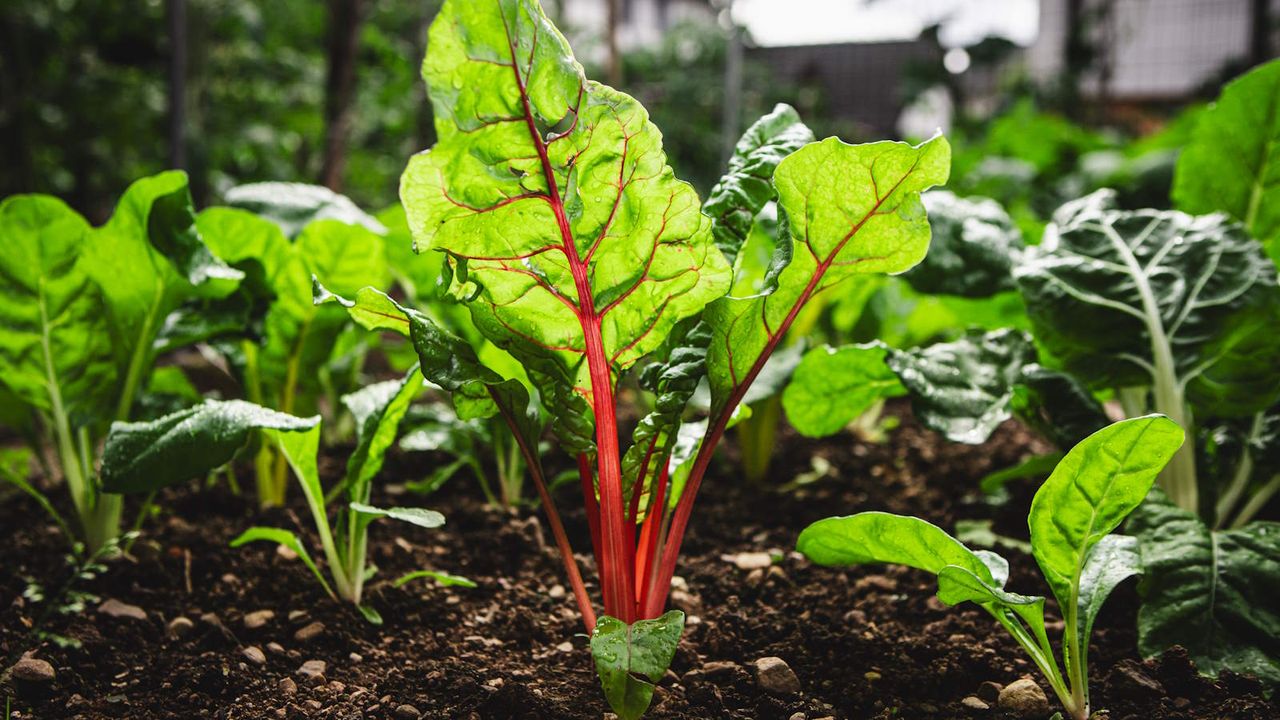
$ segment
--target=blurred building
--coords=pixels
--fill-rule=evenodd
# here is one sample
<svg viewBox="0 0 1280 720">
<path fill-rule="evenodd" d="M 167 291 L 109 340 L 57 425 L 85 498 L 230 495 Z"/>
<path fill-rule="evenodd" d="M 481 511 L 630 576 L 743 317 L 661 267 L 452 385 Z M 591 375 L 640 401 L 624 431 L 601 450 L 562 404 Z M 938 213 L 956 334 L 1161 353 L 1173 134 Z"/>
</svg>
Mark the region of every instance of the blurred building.
<svg viewBox="0 0 1280 720">
<path fill-rule="evenodd" d="M 1072 26 L 1080 28 L 1079 44 L 1089 56 L 1089 67 L 1080 74 L 1079 91 L 1085 97 L 1116 102 L 1181 102 L 1250 65 L 1275 55 L 1275 21 L 1280 15 L 1280 0 L 1040 0 L 1040 31 L 1034 44 L 1026 51 L 1026 66 L 1032 77 L 1042 83 L 1053 82 L 1068 71 L 1068 47 Z"/>
</svg>

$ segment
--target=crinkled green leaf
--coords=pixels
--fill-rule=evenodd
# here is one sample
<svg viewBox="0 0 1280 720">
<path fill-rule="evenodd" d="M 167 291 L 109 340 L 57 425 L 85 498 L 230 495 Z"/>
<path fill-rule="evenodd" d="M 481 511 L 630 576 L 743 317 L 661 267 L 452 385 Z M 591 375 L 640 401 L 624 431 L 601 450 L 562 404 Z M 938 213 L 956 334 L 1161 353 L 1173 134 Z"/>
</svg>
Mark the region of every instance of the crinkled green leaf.
<svg viewBox="0 0 1280 720">
<path fill-rule="evenodd" d="M 1081 601 L 1081 574 L 1095 545 L 1117 527 L 1143 500 L 1160 472 L 1183 443 L 1183 429 L 1165 416 L 1151 415 L 1118 422 L 1094 433 L 1069 451 L 1033 498 L 1028 521 L 1034 556 L 1062 608 L 1073 608 Z"/>
<path fill-rule="evenodd" d="M 917 147 L 892 141 L 851 146 L 834 137 L 805 146 L 779 163 L 774 178 L 780 205 L 787 216 L 789 240 L 780 242 L 762 292 L 746 298 L 725 297 L 709 305 L 705 318 L 715 332 L 707 357 L 712 398 L 712 415 L 718 415 L 744 393 L 757 362 L 772 351 L 781 338 L 781 333 L 813 294 L 859 274 L 903 272 L 919 262 L 928 248 L 929 225 L 919 193 L 948 179 L 950 150 L 945 138 L 937 137 Z"/>
<path fill-rule="evenodd" d="M 1226 85 L 1216 103 L 1200 117 L 1191 140 L 1183 150 L 1177 163 L 1172 196 L 1178 208 L 1191 213 L 1223 212 L 1244 224 L 1249 233 L 1266 245 L 1272 258 L 1280 262 L 1280 61 L 1273 60 L 1256 68 Z"/>
<path fill-rule="evenodd" d="M 1000 292 L 1014 289 L 1012 268 L 1025 244 L 1020 231 L 999 204 L 987 198 L 961 198 L 946 190 L 933 190 L 922 195 L 932 232 L 928 253 L 921 263 L 904 274 L 903 278 L 918 292 L 984 298 Z"/>
<path fill-rule="evenodd" d="M 984 442 L 999 425 L 1012 416 L 1012 399 L 1024 367 L 1035 360 L 1035 349 L 1026 333 L 1014 330 L 1002 330 L 989 333 L 973 330 L 957 341 L 906 351 L 891 350 L 886 361 L 910 393 L 915 414 L 925 426 L 942 433 L 951 441 L 978 444 Z"/>
<path fill-rule="evenodd" d="M 496 344 L 540 372 L 534 382 L 568 385 L 589 398 L 592 389 L 585 359 L 587 341 L 599 336 L 604 359 L 618 372 L 657 348 L 677 322 L 698 312 L 729 288 L 729 267 L 713 244 L 694 189 L 675 179 L 662 150 L 660 134 L 635 99 L 585 78 L 566 41 L 534 0 L 504 0 L 482 3 L 448 0 L 432 23 L 423 71 L 432 99 L 438 140 L 434 148 L 413 157 L 401 180 L 401 196 L 418 249 L 447 252 L 455 294 L 468 302 L 476 325 Z"/>
<path fill-rule="evenodd" d="M 685 616 L 681 611 L 672 610 L 655 619 L 637 621 L 630 625 L 610 616 L 600 617 L 591 637 L 591 650 L 604 693 L 611 708 L 621 720 L 638 720 L 649 706 L 656 685 L 666 673 L 674 656 L 684 626 Z"/>
<path fill-rule="evenodd" d="M 297 237 L 305 227 L 318 220 L 334 220 L 350 225 L 358 225 L 376 234 L 386 234 L 386 229 L 380 222 L 363 211 L 350 199 L 323 186 L 284 182 L 261 182 L 236 186 L 226 192 L 224 198 L 227 205 L 250 211 L 277 224 L 289 239 Z"/>
<path fill-rule="evenodd" d="M 1219 216 L 1194 217 L 1178 212 L 1113 210 L 1113 193 L 1101 191 L 1060 208 L 1041 246 L 1029 248 L 1014 271 L 1038 339 L 1074 375 L 1096 388 L 1153 386 L 1162 357 L 1168 356 L 1174 381 L 1198 414 L 1238 415 L 1251 414 L 1273 403 L 1280 392 L 1280 335 L 1270 330 L 1280 324 L 1280 287 L 1277 283 L 1277 269 L 1254 240 Z"/>
<path fill-rule="evenodd" d="M 248 543 L 257 541 L 268 542 L 283 546 L 294 552 L 319 581 L 330 597 L 335 597 L 334 593 L 326 579 L 314 562 L 306 548 L 293 532 L 282 529 L 256 526 L 248 529 L 231 541 L 230 546 L 234 548 L 240 547 Z"/>
<path fill-rule="evenodd" d="M 386 452 L 396 440 L 401 422 L 414 398 L 421 392 L 424 378 L 416 365 L 404 378 L 369 385 L 354 393 L 343 396 L 342 401 L 354 417 L 356 424 L 356 447 L 348 458 L 345 482 L 350 496 L 361 502 L 369 502 L 372 480 L 381 470 Z"/>
<path fill-rule="evenodd" d="M 832 348 L 828 346 L 817 348 L 805 354 L 781 398 L 789 422 L 801 434 L 812 437 L 822 437 L 836 433 L 881 400 L 906 394 L 906 390 L 894 372 L 885 362 L 889 349 L 878 343 Z"/>
<path fill-rule="evenodd" d="M 106 415 L 115 382 L 111 338 L 103 311 L 103 302 L 99 289 L 85 271 L 81 253 L 91 231 L 88 223 L 60 200 L 47 196 L 15 195 L 0 202 L 0 326 L 0 382 L 13 392 L 6 411 L 17 411 L 22 403 L 47 413 L 56 410 L 88 418 Z"/>
<path fill-rule="evenodd" d="M 1201 672 L 1213 676 L 1225 669 L 1256 675 L 1272 686 L 1280 682 L 1280 609 L 1275 601 L 1280 595 L 1280 522 L 1257 521 L 1237 530 L 1212 531 L 1194 514 L 1174 506 L 1162 494 L 1155 491 L 1132 517 L 1129 528 L 1139 539 L 1144 575 L 1140 590 L 1144 599 L 1138 618 L 1139 648 L 1144 656 L 1152 657 L 1177 644 L 1186 648 Z"/>
<path fill-rule="evenodd" d="M 1018 418 L 1062 448 L 1072 447 L 1094 432 L 1110 423 L 1102 405 L 1076 377 L 1032 363 L 1023 368 L 1011 401 L 1011 407 Z"/>
<path fill-rule="evenodd" d="M 801 120 L 794 108 L 780 103 L 750 126 L 737 143 L 725 174 L 709 194 L 702 211 L 712 219 L 712 236 L 728 262 L 732 264 L 751 231 L 755 217 L 775 195 L 772 180 L 775 169 L 783 159 L 814 139 L 813 133 Z"/>
<path fill-rule="evenodd" d="M 283 433 L 302 433 L 318 428 L 319 417 L 299 418 L 239 400 L 212 401 L 148 422 L 114 422 L 103 449 L 101 477 L 104 491 L 116 493 L 153 491 L 171 484 L 201 477 L 230 461 L 247 442 L 252 431 L 269 429 Z"/>
</svg>

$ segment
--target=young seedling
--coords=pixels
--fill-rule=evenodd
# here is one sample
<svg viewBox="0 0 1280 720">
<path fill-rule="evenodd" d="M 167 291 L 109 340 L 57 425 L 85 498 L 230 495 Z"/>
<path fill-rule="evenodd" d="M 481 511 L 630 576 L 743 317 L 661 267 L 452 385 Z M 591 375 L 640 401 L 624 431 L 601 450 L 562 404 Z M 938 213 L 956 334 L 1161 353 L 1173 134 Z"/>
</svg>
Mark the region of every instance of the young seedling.
<svg viewBox="0 0 1280 720">
<path fill-rule="evenodd" d="M 1008 561 L 992 552 L 970 550 L 938 527 L 918 518 L 873 511 L 818 521 L 801 532 L 796 548 L 817 564 L 832 566 L 880 563 L 900 564 L 937 574 L 939 598 L 949 606 L 972 601 L 992 615 L 1015 638 L 1047 680 L 1072 720 L 1085 720 L 1089 717 L 1088 648 L 1093 622 L 1110 592 L 1122 581 L 1142 571 L 1135 539 L 1110 533 L 1145 499 L 1157 476 L 1183 443 L 1183 429 L 1165 416 L 1154 415 L 1118 422 L 1094 433 L 1070 450 L 1034 497 L 1028 520 L 1033 554 L 1057 600 L 1064 622 L 1061 667 L 1044 628 L 1044 597 L 1015 594 L 1003 589 L 1008 576 Z"/>
<path fill-rule="evenodd" d="M 782 105 L 747 131 L 705 217 L 694 192 L 667 167 L 659 132 L 635 99 L 585 78 L 568 45 L 535 0 L 477 3 L 448 0 L 431 27 L 424 73 L 432 98 L 438 143 L 409 161 L 400 192 L 417 250 L 444 253 L 444 280 L 486 338 L 522 363 L 562 449 L 575 456 L 600 579 L 605 617 L 598 620 L 547 487 L 537 451 L 542 429 L 526 386 L 483 364 L 473 347 L 371 288 L 344 300 L 318 289 L 317 301 L 339 301 L 366 328 L 395 330 L 411 337 L 428 380 L 449 392 L 462 419 L 499 416 L 512 430 L 546 511 L 593 647 L 608 700 L 620 718 L 637 718 L 646 710 L 657 668 L 668 666 L 684 621 L 681 612 L 662 613 L 698 489 L 748 390 L 807 303 L 821 291 L 857 275 L 902 272 L 920 261 L 928 248 L 929 226 L 919 195 L 948 177 L 950 150 L 941 136 L 918 146 L 888 142 L 852 146 L 834 138 L 814 143 L 793 110 Z M 775 197 L 786 226 L 758 289 L 743 297 L 729 295 L 735 270 L 725 257 L 735 255 L 761 208 Z M 617 387 L 626 373 L 637 371 L 653 402 L 626 449 L 619 434 Z M 689 400 L 705 378 L 710 406 L 704 418 L 688 417 Z"/>
<path fill-rule="evenodd" d="M 289 530 L 266 527 L 251 527 L 231 542 L 233 547 L 260 540 L 286 546 L 298 555 L 329 594 L 350 602 L 372 623 L 381 624 L 380 614 L 363 602 L 363 586 L 376 569 L 367 563 L 367 540 L 370 523 L 379 518 L 391 518 L 427 528 L 437 528 L 445 522 L 441 513 L 426 509 L 397 507 L 382 509 L 370 505 L 372 482 L 381 469 L 386 451 L 394 442 L 401 419 L 424 382 L 416 366 L 401 380 L 374 384 L 343 398 L 357 423 L 357 445 L 348 459 L 346 473 L 338 488 L 347 496 L 347 505 L 339 510 L 337 523 L 331 523 L 317 467 L 320 418 L 298 418 L 241 401 L 211 402 L 147 423 L 116 423 L 108 437 L 104 457 L 104 482 L 115 492 L 153 491 L 168 484 L 202 476 L 228 462 L 256 430 L 287 459 L 306 498 L 328 567 L 332 585 L 324 577 L 299 538 Z M 441 575 L 442 583 L 454 577 Z"/>
</svg>

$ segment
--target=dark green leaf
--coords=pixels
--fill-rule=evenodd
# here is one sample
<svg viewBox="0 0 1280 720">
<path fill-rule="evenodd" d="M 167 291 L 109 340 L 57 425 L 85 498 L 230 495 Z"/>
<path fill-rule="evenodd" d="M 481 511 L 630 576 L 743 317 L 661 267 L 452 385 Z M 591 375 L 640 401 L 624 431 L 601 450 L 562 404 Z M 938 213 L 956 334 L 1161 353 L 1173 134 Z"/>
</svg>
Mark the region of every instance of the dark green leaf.
<svg viewBox="0 0 1280 720">
<path fill-rule="evenodd" d="M 1012 269 L 1025 245 L 1020 232 L 1000 205 L 988 198 L 961 198 L 945 190 L 932 190 L 922 196 L 932 230 L 928 253 L 921 263 L 904 274 L 903 278 L 918 292 L 980 298 L 989 297 L 999 292 L 1014 289 Z"/>
<path fill-rule="evenodd" d="M 246 443 L 252 431 L 266 429 L 289 433 L 305 432 L 319 427 L 319 417 L 299 418 L 238 400 L 213 401 L 149 422 L 113 424 L 104 448 L 101 475 L 104 491 L 122 493 L 153 491 L 178 482 L 204 476 L 231 460 Z"/>
<path fill-rule="evenodd" d="M 702 211 L 712 219 L 712 233 L 715 241 L 729 263 L 733 264 L 740 248 L 746 241 L 756 216 L 775 196 L 772 181 L 774 171 L 783 158 L 812 141 L 815 137 L 792 107 L 780 103 L 768 114 L 761 117 L 739 139 L 724 175 L 709 194 Z"/>
<path fill-rule="evenodd" d="M 1140 589 L 1145 600 L 1139 614 L 1139 648 L 1144 656 L 1154 656 L 1176 644 L 1186 648 L 1202 673 L 1214 676 L 1225 669 L 1256 675 L 1273 686 L 1280 682 L 1280 608 L 1274 600 L 1280 596 L 1280 523 L 1259 521 L 1236 530 L 1212 531 L 1192 513 L 1177 508 L 1160 493 L 1154 493 L 1133 517 L 1129 528 L 1139 539 L 1144 575 Z"/>
</svg>

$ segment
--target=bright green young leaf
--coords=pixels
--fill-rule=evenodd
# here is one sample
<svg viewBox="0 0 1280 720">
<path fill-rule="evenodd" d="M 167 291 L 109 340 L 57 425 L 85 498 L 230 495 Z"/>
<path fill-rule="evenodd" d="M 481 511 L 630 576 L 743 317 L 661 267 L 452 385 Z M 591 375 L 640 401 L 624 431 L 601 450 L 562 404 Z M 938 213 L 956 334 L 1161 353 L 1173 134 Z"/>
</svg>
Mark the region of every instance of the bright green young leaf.
<svg viewBox="0 0 1280 720">
<path fill-rule="evenodd" d="M 570 386 L 589 398 L 592 386 L 585 357 L 590 342 L 616 372 L 656 349 L 679 320 L 694 314 L 728 289 L 730 269 L 712 240 L 693 188 L 675 178 L 662 151 L 660 134 L 635 99 L 585 78 L 566 41 L 534 0 L 479 3 L 448 0 L 432 24 L 423 74 L 431 90 L 438 140 L 434 148 L 413 157 L 401 180 L 401 196 L 418 249 L 448 252 L 455 294 L 467 300 L 477 326 L 494 342 L 540 372 L 535 382 Z"/>
<path fill-rule="evenodd" d="M 421 392 L 424 378 L 416 365 L 403 379 L 371 384 L 341 399 L 356 421 L 356 447 L 348 458 L 345 482 L 350 496 L 363 504 L 369 502 L 372 480 L 381 470 L 386 452 L 395 441 L 401 422 L 414 398 Z"/>
<path fill-rule="evenodd" d="M 979 481 L 979 485 L 983 492 L 990 494 L 1000 491 L 1008 482 L 1016 480 L 1047 477 L 1064 457 L 1062 453 L 1054 453 L 1035 455 L 1030 457 L 1014 466 L 993 472 L 985 476 Z"/>
<path fill-rule="evenodd" d="M 387 230 L 380 222 L 361 210 L 348 198 L 322 186 L 282 182 L 262 182 L 236 186 L 227 191 L 224 199 L 229 206 L 246 210 L 271 221 L 278 225 L 288 238 L 296 238 L 306 226 L 317 220 L 335 220 L 348 225 L 358 225 L 374 233 L 385 234 Z"/>
<path fill-rule="evenodd" d="M 706 316 L 715 333 L 707 358 L 712 397 L 712 415 L 716 415 L 739 399 L 751 382 L 752 368 L 781 341 L 781 333 L 813 294 L 860 274 L 903 272 L 918 263 L 928 250 L 929 225 L 919 193 L 948 179 L 951 150 L 945 139 L 939 136 L 917 147 L 891 141 L 852 146 L 832 137 L 806 146 L 780 162 L 774 176 L 780 207 L 787 215 L 790 241 L 780 241 L 763 293 L 745 298 L 726 297 L 709 305 Z"/>
<path fill-rule="evenodd" d="M 955 295 L 973 298 L 985 298 L 1014 288 L 1012 268 L 1025 245 L 1020 231 L 999 204 L 987 198 L 961 198 L 946 190 L 933 190 L 922 195 L 932 231 L 928 253 L 921 263 L 904 274 L 903 278 L 918 292 L 929 294 Z"/>
<path fill-rule="evenodd" d="M 418 570 L 406 574 L 396 579 L 392 584 L 396 587 L 401 587 L 413 581 L 426 578 L 435 580 L 441 587 L 457 587 L 474 588 L 478 587 L 476 583 L 468 578 L 440 571 Z"/>
<path fill-rule="evenodd" d="M 101 293 L 84 269 L 81 253 L 91 231 L 87 222 L 57 198 L 19 194 L 0 202 L 0 326 L 0 382 L 25 404 L 47 413 L 92 417 L 105 415 L 113 384 L 112 345 L 102 308 Z"/>
<path fill-rule="evenodd" d="M 1115 423 L 1095 433 L 1070 450 L 1033 498 L 1028 522 L 1034 555 L 1059 603 L 1068 613 L 1081 599 L 1081 575 L 1095 545 L 1117 527 L 1143 500 L 1160 472 L 1183 443 L 1183 429 L 1164 416 L 1152 415 Z"/>
<path fill-rule="evenodd" d="M 685 616 L 681 611 L 672 610 L 655 619 L 638 621 L 630 625 L 610 616 L 601 616 L 591 636 L 591 650 L 604 693 L 612 710 L 622 720 L 638 720 L 649 706 L 656 685 L 667 671 L 674 656 L 684 626 Z"/>
<path fill-rule="evenodd" d="M 1191 140 L 1183 150 L 1177 164 L 1172 195 L 1178 209 L 1197 214 L 1223 212 L 1244 224 L 1251 235 L 1266 245 L 1272 258 L 1280 262 L 1280 61 L 1272 60 L 1227 84 L 1215 105 L 1201 115 Z"/>
<path fill-rule="evenodd" d="M 1235 416 L 1255 413 L 1273 403 L 1280 392 L 1280 335 L 1270 330 L 1280 324 L 1280 292 L 1276 268 L 1253 239 L 1219 216 L 1195 217 L 1176 212 L 1114 210 L 1112 192 L 1101 191 L 1060 208 L 1041 246 L 1029 248 L 1014 272 L 1040 343 L 1064 363 L 1066 369 L 1096 389 L 1155 386 L 1159 396 L 1182 393 L 1198 414 Z M 1164 406 L 1157 397 L 1157 409 L 1172 416 L 1181 410 Z"/>
<path fill-rule="evenodd" d="M 1140 590 L 1145 600 L 1138 616 L 1139 648 L 1144 656 L 1154 657 L 1175 644 L 1186 648 L 1201 672 L 1213 676 L 1225 669 L 1256 675 L 1272 686 L 1280 684 L 1280 609 L 1275 601 L 1280 595 L 1280 523 L 1259 521 L 1236 530 L 1212 531 L 1194 514 L 1176 507 L 1158 492 L 1151 495 L 1130 521 L 1130 529 L 1139 539 L 1144 575 Z"/>
<path fill-rule="evenodd" d="M 974 329 L 957 341 L 906 351 L 890 351 L 887 362 L 910 393 L 915 414 L 925 426 L 942 433 L 951 441 L 978 444 L 984 442 L 999 425 L 1012 416 L 1012 399 L 1024 367 L 1035 361 L 1035 349 L 1026 333 L 1012 330 L 1002 330 L 986 334 Z"/>
<path fill-rule="evenodd" d="M 246 445 L 251 432 L 268 429 L 282 433 L 301 433 L 318 428 L 319 418 L 298 418 L 242 401 L 212 401 L 148 422 L 127 423 L 119 422 L 113 424 L 103 451 L 101 478 L 106 492 L 125 493 L 153 491 L 175 483 L 202 477 L 228 462 Z"/>
<path fill-rule="evenodd" d="M 826 518 L 810 525 L 799 535 L 796 549 L 818 565 L 841 566 L 874 563 L 900 564 L 937 574 L 946 566 L 956 566 L 972 574 L 987 584 L 995 584 L 993 574 L 981 558 L 937 526 L 921 519 L 880 512 L 865 512 L 850 516 Z"/>
<path fill-rule="evenodd" d="M 306 548 L 294 533 L 283 529 L 256 526 L 248 529 L 231 541 L 230 546 L 235 549 L 251 542 L 268 542 L 283 546 L 294 552 L 319 581 L 331 599 L 336 596 L 324 576 L 314 562 Z"/>
<path fill-rule="evenodd" d="M 781 397 L 789 422 L 801 434 L 812 437 L 823 437 L 836 433 L 865 412 L 878 401 L 907 393 L 896 375 L 886 363 L 888 348 L 878 343 L 838 347 L 821 347 L 806 353 Z"/>
<path fill-rule="evenodd" d="M 702 211 L 712 219 L 712 235 L 728 262 L 732 264 L 751 231 L 755 217 L 775 195 L 772 182 L 775 169 L 784 158 L 814 140 L 813 133 L 801 120 L 797 112 L 788 105 L 778 104 L 773 110 L 753 123 L 739 140 L 724 175 L 709 194 Z"/>
</svg>

